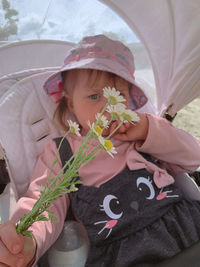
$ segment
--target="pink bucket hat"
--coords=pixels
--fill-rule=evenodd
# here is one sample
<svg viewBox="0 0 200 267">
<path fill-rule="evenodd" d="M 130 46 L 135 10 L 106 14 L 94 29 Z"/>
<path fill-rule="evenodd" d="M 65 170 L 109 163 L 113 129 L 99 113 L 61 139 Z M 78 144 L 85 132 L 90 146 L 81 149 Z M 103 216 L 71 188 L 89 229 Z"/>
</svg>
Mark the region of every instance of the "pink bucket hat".
<svg viewBox="0 0 200 267">
<path fill-rule="evenodd" d="M 46 92 L 52 99 L 55 103 L 59 103 L 63 96 L 61 87 L 60 85 L 62 81 L 61 72 L 74 69 L 93 69 L 105 71 L 113 73 L 119 76 L 128 81 L 133 85 L 130 90 L 130 95 L 131 101 L 129 108 L 135 110 L 145 105 L 148 100 L 143 91 L 140 87 L 135 81 L 134 74 L 135 69 L 133 56 L 129 48 L 119 41 L 109 39 L 109 38 L 103 35 L 96 35 L 83 38 L 75 47 L 68 51 L 64 63 L 60 69 L 60 70 L 55 73 L 48 78 L 44 85 L 44 89 Z"/>
</svg>

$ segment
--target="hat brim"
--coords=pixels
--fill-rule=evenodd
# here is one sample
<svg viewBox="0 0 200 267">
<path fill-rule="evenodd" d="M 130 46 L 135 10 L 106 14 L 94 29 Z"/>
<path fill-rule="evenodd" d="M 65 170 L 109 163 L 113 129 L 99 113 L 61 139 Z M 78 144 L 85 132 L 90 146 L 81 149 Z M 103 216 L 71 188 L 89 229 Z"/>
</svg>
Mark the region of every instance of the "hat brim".
<svg viewBox="0 0 200 267">
<path fill-rule="evenodd" d="M 139 84 L 135 81 L 133 74 L 122 64 L 118 62 L 112 63 L 114 62 L 109 59 L 103 58 L 95 58 L 95 60 L 92 58 L 84 58 L 84 59 L 73 61 L 69 63 L 53 74 L 48 78 L 44 85 L 44 89 L 48 95 L 53 96 L 60 93 L 59 84 L 62 80 L 61 74 L 62 72 L 74 69 L 93 69 L 110 72 L 115 74 L 126 80 L 132 84 L 133 85 L 130 89 L 130 99 L 131 99 L 129 108 L 133 110 L 139 109 L 140 108 L 146 104 L 148 100 Z M 54 97 L 53 101 L 56 102 Z"/>
</svg>

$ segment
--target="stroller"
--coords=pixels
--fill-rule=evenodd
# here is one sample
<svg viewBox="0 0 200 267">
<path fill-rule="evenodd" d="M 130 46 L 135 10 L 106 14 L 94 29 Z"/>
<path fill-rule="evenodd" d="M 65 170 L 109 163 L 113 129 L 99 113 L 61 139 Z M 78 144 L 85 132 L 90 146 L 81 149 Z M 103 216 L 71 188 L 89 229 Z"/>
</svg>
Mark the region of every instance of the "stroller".
<svg viewBox="0 0 200 267">
<path fill-rule="evenodd" d="M 0 199 L 0 214 L 2 222 L 7 220 L 14 209 L 16 201 L 25 193 L 30 181 L 30 176 L 38 156 L 42 152 L 44 143 L 48 140 L 64 134 L 55 128 L 52 120 L 55 106 L 41 88 L 47 77 L 58 68 L 64 57 L 67 49 L 71 47 L 71 43 L 63 41 L 33 40 L 35 41 L 23 41 L 6 44 L 0 47 L 0 60 L 1 64 L 0 73 L 0 167 L 0 188 L 1 192 Z M 156 94 L 156 102 L 148 102 L 140 111 L 150 112 L 172 120 L 178 111 L 200 95 L 200 44 L 199 40 L 200 32 L 200 5 L 199 0 L 181 0 L 173 1 L 167 0 L 161 1 L 157 0 L 149 1 L 142 0 L 138 1 L 127 0 L 127 2 L 102 0 L 102 2 L 117 12 L 128 24 L 141 40 L 148 52 L 151 62 L 154 74 Z M 158 266 L 199 266 L 200 258 L 199 254 L 200 244 L 197 244 Z M 185 173 L 175 177 L 177 183 L 189 198 L 200 200 L 200 193 L 197 184 Z M 152 89 L 152 85 L 143 79 L 144 72 L 140 71 L 136 76 L 139 83 Z M 47 267 L 47 263 L 40 261 L 37 265 Z M 197 180 L 200 173 L 196 172 Z"/>
</svg>

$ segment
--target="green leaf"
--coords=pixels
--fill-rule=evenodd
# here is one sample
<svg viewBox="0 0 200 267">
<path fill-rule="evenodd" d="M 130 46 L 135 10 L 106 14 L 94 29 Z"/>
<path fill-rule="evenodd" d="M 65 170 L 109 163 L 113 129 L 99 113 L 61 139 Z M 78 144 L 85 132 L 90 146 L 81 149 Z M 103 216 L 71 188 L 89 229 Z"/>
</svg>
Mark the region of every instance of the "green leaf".
<svg viewBox="0 0 200 267">
<path fill-rule="evenodd" d="M 23 235 L 28 237 L 33 238 L 32 231 L 28 230 L 24 230 L 22 233 Z"/>
<path fill-rule="evenodd" d="M 77 180 L 74 184 L 82 184 L 83 182 L 81 180 Z"/>
<path fill-rule="evenodd" d="M 57 217 L 56 217 L 53 215 L 49 215 L 49 219 L 51 222 L 55 222 L 58 221 Z"/>
<path fill-rule="evenodd" d="M 55 165 L 58 161 L 59 160 L 55 159 L 52 161 L 52 165 L 54 168 Z"/>
<path fill-rule="evenodd" d="M 48 214 L 48 217 L 51 222 L 56 222 L 57 221 L 57 217 L 56 217 L 52 214 L 54 213 L 48 210 L 46 210 Z"/>
<path fill-rule="evenodd" d="M 46 216 L 42 214 L 40 215 L 35 219 L 38 221 L 48 221 L 48 219 L 49 218 L 45 217 Z"/>
</svg>

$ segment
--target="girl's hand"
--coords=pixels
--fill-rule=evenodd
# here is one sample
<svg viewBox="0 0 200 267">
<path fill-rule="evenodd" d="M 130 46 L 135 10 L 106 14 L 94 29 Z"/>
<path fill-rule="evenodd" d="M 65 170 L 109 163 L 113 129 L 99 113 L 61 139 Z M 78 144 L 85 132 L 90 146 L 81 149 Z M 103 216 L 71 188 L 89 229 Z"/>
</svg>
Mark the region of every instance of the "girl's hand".
<svg viewBox="0 0 200 267">
<path fill-rule="evenodd" d="M 28 265 L 34 257 L 36 249 L 36 244 L 35 240 L 27 237 L 25 237 L 16 233 L 16 229 L 14 223 L 10 221 L 8 221 L 0 225 L 0 267 L 9 267 L 7 266 L 16 267 L 24 267 Z"/>
<path fill-rule="evenodd" d="M 145 140 L 147 136 L 149 125 L 148 120 L 146 114 L 137 113 L 137 114 L 140 118 L 140 121 L 136 122 L 133 124 L 129 122 L 125 123 L 111 136 L 118 140 L 123 141 L 145 141 Z M 116 122 L 113 122 L 110 128 L 110 134 L 118 126 L 120 122 L 118 121 L 114 121 Z"/>
</svg>

